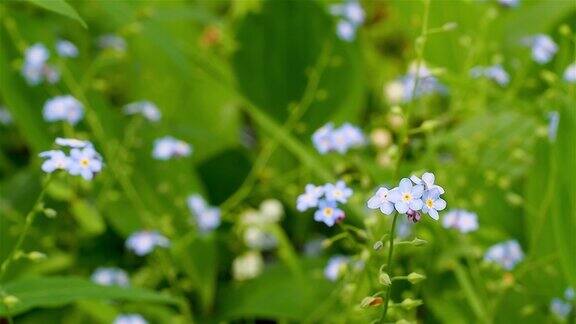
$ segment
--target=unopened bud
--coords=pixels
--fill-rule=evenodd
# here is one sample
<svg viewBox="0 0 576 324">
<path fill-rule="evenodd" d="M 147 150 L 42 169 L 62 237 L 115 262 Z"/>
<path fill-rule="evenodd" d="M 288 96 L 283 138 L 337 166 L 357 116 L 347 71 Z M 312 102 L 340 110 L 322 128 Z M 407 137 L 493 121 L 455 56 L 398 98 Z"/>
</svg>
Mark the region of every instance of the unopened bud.
<svg viewBox="0 0 576 324">
<path fill-rule="evenodd" d="M 389 275 L 388 274 L 384 272 L 385 273 L 381 273 L 379 277 L 379 282 L 383 285 L 387 287 L 391 285 L 392 283 L 392 282 Z"/>
<path fill-rule="evenodd" d="M 373 248 L 374 250 L 378 250 L 382 248 L 383 247 L 383 243 L 382 241 L 378 241 L 374 243 Z"/>
<path fill-rule="evenodd" d="M 411 245 L 418 246 L 422 246 L 428 243 L 428 241 L 421 239 L 416 237 L 416 238 L 413 239 L 411 243 L 413 244 Z"/>
<path fill-rule="evenodd" d="M 413 284 L 417 284 L 418 283 L 426 278 L 425 276 L 415 272 L 411 272 L 407 277 L 407 280 L 411 283 Z"/>
<path fill-rule="evenodd" d="M 28 259 L 33 260 L 31 261 L 36 261 L 41 260 L 46 258 L 46 255 L 43 253 L 36 251 L 32 251 L 27 254 Z"/>
<path fill-rule="evenodd" d="M 402 301 L 401 306 L 408 310 L 412 309 L 422 304 L 422 301 L 418 300 L 414 300 L 410 298 L 406 298 L 406 299 Z"/>
<path fill-rule="evenodd" d="M 459 25 L 455 22 L 448 22 L 443 25 L 442 28 L 445 31 L 450 31 L 456 29 L 458 26 Z"/>
<path fill-rule="evenodd" d="M 15 296 L 11 295 L 7 295 L 2 299 L 2 303 L 8 308 L 12 308 L 13 307 L 18 303 L 21 301 Z"/>
<path fill-rule="evenodd" d="M 434 130 L 437 126 L 438 125 L 438 121 L 434 120 L 427 120 L 422 123 L 421 128 L 425 131 L 430 131 Z"/>
<path fill-rule="evenodd" d="M 564 36 L 570 36 L 570 35 L 572 32 L 569 25 L 565 24 L 561 25 L 559 28 L 560 35 L 561 33 Z"/>
<path fill-rule="evenodd" d="M 379 297 L 375 297 L 369 296 L 370 297 L 365 297 L 360 304 L 361 308 L 365 308 L 377 306 L 383 304 L 383 298 Z"/>
<path fill-rule="evenodd" d="M 49 218 L 53 218 L 57 216 L 57 212 L 53 209 L 51 208 L 47 208 L 43 210 L 45 215 Z"/>
</svg>

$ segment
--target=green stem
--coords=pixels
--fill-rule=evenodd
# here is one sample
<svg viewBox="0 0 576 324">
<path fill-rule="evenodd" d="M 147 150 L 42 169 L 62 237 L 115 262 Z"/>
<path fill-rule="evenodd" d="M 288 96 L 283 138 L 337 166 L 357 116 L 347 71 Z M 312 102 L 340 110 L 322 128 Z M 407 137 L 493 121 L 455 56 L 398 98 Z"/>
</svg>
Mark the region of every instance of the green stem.
<svg viewBox="0 0 576 324">
<path fill-rule="evenodd" d="M 32 208 L 28 213 L 25 218 L 25 222 L 24 227 L 18 238 L 16 243 L 13 248 L 5 259 L 0 266 L 0 282 L 11 264 L 16 258 L 16 254 L 20 249 L 37 214 L 43 201 L 43 198 L 47 187 L 50 181 L 50 175 L 48 175 L 43 185 L 42 189 L 35 202 Z"/>
<path fill-rule="evenodd" d="M 395 213 L 393 219 L 392 224 L 389 241 L 389 247 L 387 265 L 387 271 L 389 275 L 393 275 L 393 255 L 394 247 L 395 229 L 399 213 Z M 392 283 L 388 288 L 386 293 L 386 297 L 384 303 L 384 308 L 379 323 L 384 323 L 387 313 L 389 306 L 391 296 L 392 288 Z"/>
<path fill-rule="evenodd" d="M 457 280 L 465 295 L 467 299 L 470 306 L 475 314 L 482 323 L 489 323 L 488 316 L 483 305 L 475 291 L 475 287 L 474 287 L 461 264 L 456 261 L 454 264 L 454 272 L 456 276 Z"/>
</svg>

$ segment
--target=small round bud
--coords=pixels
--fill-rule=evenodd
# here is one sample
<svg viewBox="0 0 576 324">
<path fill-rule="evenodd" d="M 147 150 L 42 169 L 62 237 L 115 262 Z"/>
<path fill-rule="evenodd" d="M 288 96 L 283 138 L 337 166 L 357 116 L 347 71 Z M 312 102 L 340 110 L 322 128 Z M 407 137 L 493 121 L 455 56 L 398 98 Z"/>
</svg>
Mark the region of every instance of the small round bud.
<svg viewBox="0 0 576 324">
<path fill-rule="evenodd" d="M 389 275 L 386 273 L 384 272 L 380 274 L 379 279 L 380 284 L 381 284 L 387 287 L 391 285 L 392 283 L 392 282 Z"/>
<path fill-rule="evenodd" d="M 371 132 L 370 137 L 373 144 L 378 148 L 385 148 L 389 146 L 392 142 L 392 138 L 391 133 L 384 129 L 376 129 Z"/>
<path fill-rule="evenodd" d="M 406 299 L 402 301 L 401 306 L 406 309 L 409 310 L 414 308 L 422 304 L 423 303 L 419 300 L 414 300 L 410 298 L 406 298 Z"/>
<path fill-rule="evenodd" d="M 57 212 L 53 209 L 51 208 L 47 208 L 43 210 L 46 217 L 51 218 L 55 218 L 57 216 Z"/>
<path fill-rule="evenodd" d="M 11 295 L 7 295 L 2 299 L 2 303 L 8 308 L 11 308 L 15 306 L 16 304 L 20 302 L 20 300 L 15 296 Z"/>
<path fill-rule="evenodd" d="M 415 272 L 411 272 L 407 277 L 407 280 L 411 283 L 413 284 L 417 284 L 418 283 L 426 278 L 425 276 Z"/>
<path fill-rule="evenodd" d="M 360 304 L 361 308 L 365 308 L 377 306 L 383 304 L 383 298 L 379 297 L 375 297 L 369 296 L 370 297 L 365 297 Z"/>
<path fill-rule="evenodd" d="M 438 121 L 434 120 L 427 120 L 423 122 L 421 126 L 423 130 L 427 131 L 431 131 L 435 129 L 438 125 Z"/>
<path fill-rule="evenodd" d="M 382 241 L 378 241 L 374 243 L 373 248 L 375 250 L 379 250 L 383 247 L 383 243 Z"/>
<path fill-rule="evenodd" d="M 27 254 L 28 259 L 32 260 L 33 261 L 38 261 L 46 258 L 46 256 L 44 253 L 36 251 L 32 251 Z"/>
<path fill-rule="evenodd" d="M 445 31 L 450 31 L 456 29 L 458 26 L 459 25 L 455 22 L 448 22 L 443 25 L 442 28 Z"/>
<path fill-rule="evenodd" d="M 565 24 L 563 24 L 559 27 L 559 31 L 561 35 L 566 36 L 570 36 L 572 32 L 569 25 Z"/>
</svg>

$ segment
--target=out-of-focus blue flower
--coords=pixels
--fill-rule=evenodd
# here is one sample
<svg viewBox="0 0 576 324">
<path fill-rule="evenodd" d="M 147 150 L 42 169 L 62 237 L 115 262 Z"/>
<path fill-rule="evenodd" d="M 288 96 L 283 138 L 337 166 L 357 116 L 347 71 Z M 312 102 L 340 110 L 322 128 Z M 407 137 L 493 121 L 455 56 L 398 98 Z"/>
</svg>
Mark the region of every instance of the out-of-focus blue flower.
<svg viewBox="0 0 576 324">
<path fill-rule="evenodd" d="M 478 222 L 476 214 L 462 209 L 455 209 L 450 211 L 445 215 L 443 216 L 442 221 L 443 227 L 449 229 L 455 229 L 463 233 L 467 233 L 478 230 Z"/>
<path fill-rule="evenodd" d="M 391 104 L 407 103 L 418 98 L 434 94 L 443 94 L 447 92 L 447 88 L 433 75 L 427 67 L 422 64 L 417 70 L 416 65 L 412 64 L 407 74 L 390 83 L 386 87 L 386 95 Z M 416 88 L 416 81 L 418 75 L 418 83 Z"/>
<path fill-rule="evenodd" d="M 155 104 L 149 101 L 143 100 L 144 101 L 139 101 L 131 103 L 123 107 L 123 112 L 128 115 L 139 114 L 146 118 L 148 120 L 154 122 L 158 122 L 161 118 L 161 113 Z"/>
<path fill-rule="evenodd" d="M 54 67 L 50 66 L 47 62 L 50 56 L 48 49 L 42 43 L 37 43 L 26 49 L 24 56 L 24 61 L 21 72 L 29 85 L 37 85 L 46 80 L 47 82 L 52 84 L 58 82 L 60 78 L 60 73 Z"/>
<path fill-rule="evenodd" d="M 411 235 L 412 231 L 412 223 L 409 222 L 407 218 L 399 218 L 398 221 L 395 232 L 397 237 L 402 238 L 406 238 Z"/>
<path fill-rule="evenodd" d="M 400 213 L 405 213 L 409 210 L 417 211 L 421 209 L 423 205 L 421 198 L 424 191 L 424 186 L 420 185 L 415 185 L 407 178 L 403 178 L 400 182 L 399 187 L 395 188 L 390 191 L 388 196 L 390 201 L 394 203 L 395 209 Z"/>
<path fill-rule="evenodd" d="M 512 270 L 517 264 L 523 260 L 524 256 L 523 252 L 519 243 L 515 240 L 509 240 L 504 242 L 497 244 L 489 248 L 486 252 L 484 258 L 485 261 L 495 263 L 499 265 L 503 268 L 507 270 Z"/>
<path fill-rule="evenodd" d="M 250 226 L 245 230 L 243 235 L 244 241 L 247 246 L 252 249 L 261 250 L 269 250 L 274 248 L 277 246 L 278 242 L 276 238 L 272 233 L 261 228 L 256 226 Z"/>
<path fill-rule="evenodd" d="M 440 194 L 444 194 L 444 192 L 445 192 L 443 188 L 435 184 L 435 176 L 433 173 L 427 172 L 422 175 L 422 178 L 418 178 L 417 176 L 413 175 L 409 178 L 417 185 L 421 185 L 424 186 L 424 189 L 427 190 L 435 189 L 439 191 Z"/>
<path fill-rule="evenodd" d="M 563 76 L 564 80 L 569 83 L 576 83 L 576 63 L 571 63 L 566 69 Z"/>
<path fill-rule="evenodd" d="M 96 283 L 101 285 L 110 286 L 115 285 L 124 287 L 129 286 L 129 278 L 126 272 L 120 268 L 106 267 L 98 267 L 91 276 L 91 280 Z"/>
<path fill-rule="evenodd" d="M 435 220 L 439 219 L 438 211 L 440 211 L 446 208 L 446 203 L 440 196 L 440 191 L 436 188 L 432 188 L 434 189 L 429 189 L 424 192 L 422 196 L 423 205 L 422 208 L 422 212 L 426 213 Z"/>
<path fill-rule="evenodd" d="M 139 256 L 144 256 L 152 252 L 155 247 L 167 247 L 170 245 L 170 241 L 166 237 L 162 235 L 157 231 L 148 231 L 144 230 L 133 233 L 126 241 L 126 248 L 132 251 Z"/>
<path fill-rule="evenodd" d="M 357 29 L 363 24 L 365 17 L 364 11 L 360 4 L 356 1 L 350 0 L 344 3 L 330 6 L 330 13 L 339 19 L 337 26 L 337 34 L 339 38 L 345 41 L 350 42 L 355 39 Z"/>
<path fill-rule="evenodd" d="M 511 7 L 516 7 L 518 6 L 520 1 L 518 0 L 498 0 L 498 3 L 503 6 L 513 8 Z"/>
<path fill-rule="evenodd" d="M 496 65 L 486 67 L 482 66 L 476 66 L 471 69 L 470 73 L 473 78 L 477 78 L 484 77 L 494 81 L 503 87 L 509 83 L 509 75 L 500 64 Z"/>
<path fill-rule="evenodd" d="M 51 173 L 57 170 L 66 170 L 69 168 L 71 160 L 63 151 L 57 150 L 49 150 L 51 151 L 40 152 L 39 156 L 46 159 L 42 164 L 41 169 L 47 173 Z"/>
<path fill-rule="evenodd" d="M 0 106 L 0 124 L 4 125 L 8 125 L 12 123 L 12 117 L 10 113 L 6 107 L 2 106 Z"/>
<path fill-rule="evenodd" d="M 390 201 L 388 196 L 390 191 L 384 187 L 380 187 L 373 196 L 369 199 L 367 203 L 367 207 L 371 209 L 380 209 L 381 212 L 387 215 L 393 214 L 394 208 L 394 204 Z"/>
<path fill-rule="evenodd" d="M 69 173 L 72 175 L 78 175 L 82 176 L 86 180 L 91 180 L 95 174 L 101 171 L 103 166 L 102 158 L 98 152 L 91 146 L 87 146 L 83 148 L 75 148 L 71 149 L 70 154 L 70 162 L 68 168 Z"/>
<path fill-rule="evenodd" d="M 344 123 L 341 127 L 335 129 L 332 123 L 328 123 L 316 131 L 312 136 L 312 141 L 315 147 L 320 154 L 324 154 L 332 151 L 336 151 L 342 154 L 346 153 L 351 148 L 360 147 L 366 144 L 365 136 L 359 128 L 348 123 Z"/>
<path fill-rule="evenodd" d="M 559 123 L 560 115 L 558 111 L 551 111 L 553 112 L 549 112 L 548 116 L 549 120 L 548 129 L 548 137 L 550 142 L 554 142 L 556 140 Z"/>
<path fill-rule="evenodd" d="M 324 275 L 327 279 L 331 281 L 335 281 L 339 279 L 345 270 L 349 262 L 350 258 L 345 256 L 339 255 L 335 255 L 330 258 L 324 270 Z"/>
<path fill-rule="evenodd" d="M 155 140 L 152 155 L 155 159 L 162 160 L 168 160 L 174 157 L 184 157 L 189 156 L 192 152 L 192 147 L 187 143 L 181 140 L 179 140 L 171 136 L 166 136 Z"/>
<path fill-rule="evenodd" d="M 307 184 L 305 188 L 305 192 L 297 197 L 297 203 L 297 207 L 296 205 L 298 211 L 303 212 L 310 208 L 314 208 L 318 206 L 318 202 L 320 198 L 324 193 L 324 186 L 316 186 L 312 184 Z"/>
<path fill-rule="evenodd" d="M 113 323 L 114 324 L 148 324 L 148 323 L 141 315 L 137 314 L 119 314 L 115 319 Z"/>
<path fill-rule="evenodd" d="M 527 37 L 523 40 L 525 45 L 531 47 L 531 51 L 532 57 L 534 61 L 540 64 L 545 64 L 551 61 L 554 56 L 558 50 L 558 46 L 557 45 L 550 36 L 543 34 L 539 34 Z"/>
<path fill-rule="evenodd" d="M 74 58 L 78 56 L 78 48 L 71 42 L 70 41 L 61 39 L 56 42 L 56 50 L 58 54 L 60 57 L 69 58 Z"/>
<path fill-rule="evenodd" d="M 62 121 L 66 121 L 73 125 L 77 124 L 83 117 L 84 113 L 84 109 L 82 103 L 72 96 L 70 95 L 63 96 L 57 96 L 53 98 L 48 100 L 44 105 L 43 112 L 44 119 L 49 122 Z"/>
<path fill-rule="evenodd" d="M 107 34 L 99 37 L 97 42 L 99 47 L 102 49 L 109 49 L 120 52 L 125 52 L 126 50 L 126 41 L 122 37 L 112 34 Z"/>
<path fill-rule="evenodd" d="M 574 299 L 575 295 L 575 293 L 574 288 L 570 287 L 569 287 L 565 290 L 564 294 L 564 298 L 567 300 L 572 301 Z"/>
<path fill-rule="evenodd" d="M 304 255 L 310 257 L 315 257 L 319 256 L 322 252 L 323 248 L 323 243 L 325 239 L 325 237 L 317 237 L 308 241 L 304 244 L 303 251 Z"/>
<path fill-rule="evenodd" d="M 346 203 L 348 199 L 353 193 L 351 189 L 347 187 L 344 181 L 339 181 L 335 184 L 328 183 L 324 187 L 324 191 L 326 200 L 341 203 Z"/>
<path fill-rule="evenodd" d="M 209 206 L 203 198 L 199 194 L 195 194 L 188 197 L 187 201 L 188 207 L 194 218 L 194 220 L 201 232 L 207 232 L 216 229 L 220 225 L 221 219 L 221 213 L 219 208 L 215 207 Z"/>
<path fill-rule="evenodd" d="M 318 204 L 318 209 L 314 215 L 314 220 L 318 222 L 324 222 L 327 226 L 331 227 L 337 222 L 343 219 L 345 214 L 341 209 L 337 208 L 337 205 L 335 201 L 320 200 Z"/>
<path fill-rule="evenodd" d="M 550 303 L 550 311 L 558 318 L 562 320 L 565 320 L 568 316 L 572 310 L 572 306 L 571 303 L 560 298 L 553 298 Z"/>
</svg>

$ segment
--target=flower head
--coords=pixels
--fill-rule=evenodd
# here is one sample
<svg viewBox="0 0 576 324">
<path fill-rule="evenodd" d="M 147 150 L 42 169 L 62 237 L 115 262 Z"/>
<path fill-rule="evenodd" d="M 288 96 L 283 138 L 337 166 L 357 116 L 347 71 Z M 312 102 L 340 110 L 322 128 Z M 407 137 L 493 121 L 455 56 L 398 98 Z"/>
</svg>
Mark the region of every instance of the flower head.
<svg viewBox="0 0 576 324">
<path fill-rule="evenodd" d="M 568 316 L 572 310 L 572 304 L 568 301 L 566 301 L 560 298 L 553 298 L 550 303 L 550 311 L 558 318 L 562 320 L 565 320 Z"/>
<path fill-rule="evenodd" d="M 46 81 L 52 84 L 58 82 L 60 78 L 59 72 L 52 66 L 47 63 L 50 56 L 48 49 L 42 43 L 37 43 L 26 49 L 24 57 L 24 61 L 21 72 L 29 85 L 37 85 L 45 81 Z"/>
<path fill-rule="evenodd" d="M 336 201 L 320 200 L 318 204 L 318 209 L 314 215 L 314 220 L 316 221 L 325 223 L 327 226 L 331 227 L 337 222 L 343 219 L 345 216 L 344 212 L 337 207 Z"/>
<path fill-rule="evenodd" d="M 538 34 L 533 36 L 525 38 L 524 42 L 526 45 L 531 47 L 531 51 L 532 57 L 534 61 L 540 64 L 545 64 L 551 61 L 554 56 L 558 50 L 558 46 L 557 45 L 550 36 L 543 34 Z"/>
<path fill-rule="evenodd" d="M 161 113 L 155 104 L 149 101 L 140 101 L 131 103 L 123 107 L 123 112 L 128 115 L 139 114 L 146 118 L 148 120 L 154 122 L 158 122 L 161 118 Z"/>
<path fill-rule="evenodd" d="M 421 198 L 424 191 L 424 186 L 420 185 L 413 185 L 409 178 L 403 178 L 400 182 L 399 187 L 392 189 L 389 193 L 389 200 L 394 203 L 395 209 L 400 213 L 405 213 L 409 210 L 417 211 L 421 209 L 423 205 Z"/>
<path fill-rule="evenodd" d="M 137 314 L 119 314 L 114 320 L 113 324 L 148 324 L 148 323 L 141 315 Z"/>
<path fill-rule="evenodd" d="M 207 232 L 213 230 L 219 226 L 221 221 L 221 213 L 219 208 L 209 206 L 203 198 L 197 194 L 189 196 L 187 200 L 189 209 L 193 216 L 194 220 L 201 232 Z"/>
<path fill-rule="evenodd" d="M 317 207 L 319 199 L 324 195 L 324 186 L 316 186 L 312 184 L 307 184 L 305 188 L 305 192 L 297 197 L 297 210 L 301 212 L 308 210 L 306 209 Z"/>
<path fill-rule="evenodd" d="M 101 171 L 103 166 L 101 157 L 99 153 L 91 146 L 87 146 L 83 148 L 75 148 L 71 149 L 70 154 L 70 163 L 68 167 L 68 170 L 71 175 L 80 175 L 86 180 L 91 180 L 95 174 Z"/>
<path fill-rule="evenodd" d="M 264 266 L 264 262 L 260 253 L 258 252 L 250 251 L 234 259 L 232 266 L 232 270 L 234 279 L 239 281 L 243 281 L 247 280 L 252 279 L 258 276 L 262 273 Z"/>
<path fill-rule="evenodd" d="M 272 233 L 265 230 L 259 227 L 255 226 L 247 227 L 243 235 L 244 241 L 247 246 L 252 249 L 261 250 L 268 250 L 272 249 L 276 247 L 278 243 L 276 237 Z"/>
<path fill-rule="evenodd" d="M 70 165 L 70 159 L 63 151 L 57 150 L 49 150 L 51 151 L 40 152 L 39 156 L 46 159 L 42 164 L 41 169 L 47 173 L 51 173 L 57 170 L 67 170 Z"/>
<path fill-rule="evenodd" d="M 84 113 L 84 109 L 82 103 L 72 96 L 68 95 L 63 96 L 58 96 L 48 100 L 44 105 L 43 112 L 44 119 L 49 122 L 60 121 L 67 121 L 73 125 L 77 124 L 83 117 Z"/>
<path fill-rule="evenodd" d="M 71 42 L 67 40 L 58 40 L 56 44 L 56 49 L 59 56 L 66 58 L 74 58 L 78 56 L 78 48 Z"/>
<path fill-rule="evenodd" d="M 153 251 L 155 247 L 167 247 L 170 245 L 170 241 L 166 237 L 162 235 L 157 231 L 139 231 L 134 233 L 127 239 L 126 244 L 127 249 L 133 251 L 136 255 L 141 256 L 147 255 Z"/>
<path fill-rule="evenodd" d="M 449 229 L 455 229 L 463 233 L 468 233 L 474 231 L 478 229 L 478 222 L 476 214 L 462 209 L 455 209 L 450 211 L 445 215 L 443 216 L 442 223 L 443 227 Z"/>
<path fill-rule="evenodd" d="M 12 117 L 10 113 L 6 107 L 2 106 L 0 106 L 0 124 L 4 125 L 8 125 L 12 123 Z"/>
<path fill-rule="evenodd" d="M 91 280 L 96 283 L 101 285 L 110 286 L 114 285 L 121 286 L 125 287 L 129 285 L 129 279 L 127 273 L 123 270 L 119 268 L 105 267 L 98 267 L 91 276 Z"/>
<path fill-rule="evenodd" d="M 328 123 L 323 126 L 314 132 L 312 136 L 312 141 L 317 151 L 321 154 L 325 154 L 333 149 L 332 142 L 332 133 L 334 129 L 334 125 L 332 123 Z"/>
<path fill-rule="evenodd" d="M 346 268 L 350 260 L 349 257 L 337 255 L 330 258 L 324 270 L 324 275 L 328 280 L 332 281 L 336 281 L 342 275 Z"/>
<path fill-rule="evenodd" d="M 359 128 L 348 123 L 344 123 L 341 127 L 335 129 L 332 123 L 328 123 L 316 131 L 312 136 L 312 140 L 315 147 L 320 154 L 324 154 L 332 151 L 336 151 L 341 154 L 346 153 L 349 149 L 363 146 L 366 143 L 365 136 Z"/>
<path fill-rule="evenodd" d="M 324 186 L 324 191 L 326 200 L 331 201 L 342 203 L 346 203 L 349 197 L 352 195 L 353 191 L 347 187 L 344 181 L 339 181 L 335 184 L 331 184 L 329 183 Z"/>
<path fill-rule="evenodd" d="M 384 187 L 380 187 L 373 196 L 369 199 L 367 203 L 367 207 L 371 209 L 380 209 L 381 212 L 389 216 L 394 210 L 394 205 L 389 199 L 389 190 Z"/>
<path fill-rule="evenodd" d="M 494 81 L 503 87 L 509 83 L 509 75 L 500 64 L 491 66 L 485 67 L 481 66 L 477 66 L 471 69 L 470 73 L 472 77 L 476 78 L 483 77 L 487 78 Z"/>
<path fill-rule="evenodd" d="M 510 240 L 495 245 L 489 248 L 485 254 L 484 260 L 488 262 L 492 262 L 498 264 L 502 267 L 507 270 L 512 270 L 524 257 L 524 255 L 520 245 L 516 240 Z"/>
<path fill-rule="evenodd" d="M 440 196 L 440 192 L 437 188 L 433 188 L 425 191 L 422 197 L 423 204 L 422 208 L 422 212 L 427 213 L 435 220 L 439 219 L 438 211 L 440 211 L 446 208 L 446 203 Z"/>
<path fill-rule="evenodd" d="M 563 76 L 564 80 L 569 83 L 576 83 L 576 63 L 571 63 L 566 69 Z"/>
<path fill-rule="evenodd" d="M 350 42 L 354 40 L 356 35 L 356 31 L 363 23 L 365 18 L 365 14 L 363 9 L 360 4 L 356 1 L 349 0 L 342 4 L 338 4 L 330 6 L 330 13 L 335 16 L 339 18 L 337 25 L 337 34 L 340 39 Z"/>
<path fill-rule="evenodd" d="M 423 185 L 425 190 L 437 189 L 438 190 L 440 194 L 444 194 L 444 192 L 445 192 L 443 188 L 435 184 L 435 176 L 433 173 L 427 172 L 423 174 L 421 179 L 414 175 L 409 178 L 416 184 L 419 185 Z"/>
<path fill-rule="evenodd" d="M 168 160 L 174 157 L 184 157 L 189 156 L 192 152 L 192 147 L 187 143 L 170 136 L 166 136 L 155 140 L 154 145 L 153 153 L 152 154 L 155 159 L 162 160 Z"/>
</svg>

